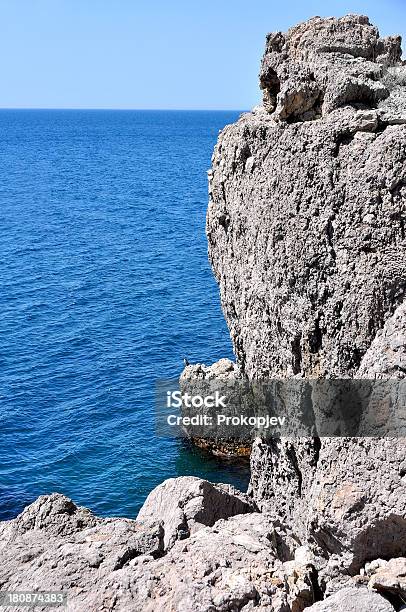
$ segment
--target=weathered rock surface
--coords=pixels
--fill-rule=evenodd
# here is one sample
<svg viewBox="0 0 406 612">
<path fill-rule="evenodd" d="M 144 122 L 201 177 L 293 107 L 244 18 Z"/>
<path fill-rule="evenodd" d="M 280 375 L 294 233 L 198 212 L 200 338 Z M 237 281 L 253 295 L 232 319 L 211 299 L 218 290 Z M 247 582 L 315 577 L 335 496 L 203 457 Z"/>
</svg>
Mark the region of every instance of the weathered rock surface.
<svg viewBox="0 0 406 612">
<path fill-rule="evenodd" d="M 379 332 L 364 356 L 357 374 L 358 378 L 404 378 L 406 374 L 406 345 L 405 341 L 406 325 L 406 303 L 404 303 L 397 308 L 392 316 L 387 320 L 383 329 Z"/>
<path fill-rule="evenodd" d="M 403 301 L 406 281 L 405 203 L 406 153 L 406 125 L 391 125 L 390 111 L 382 118 L 374 92 L 385 89 L 383 82 L 389 73 L 404 93 L 395 100 L 406 111 L 399 38 L 381 39 L 365 17 L 348 16 L 340 20 L 313 19 L 290 30 L 288 34 L 269 35 L 261 73 L 262 84 L 277 76 L 281 89 L 276 98 L 277 111 L 270 113 L 260 109 L 242 116 L 239 121 L 223 130 L 215 150 L 210 178 L 210 199 L 207 218 L 207 233 L 211 263 L 220 287 L 221 301 L 242 373 L 254 378 L 301 376 L 355 376 L 363 358 L 377 334 Z M 312 89 L 316 82 L 324 97 L 322 116 L 313 120 L 300 120 L 300 111 L 308 112 L 296 85 L 297 75 Z M 366 86 L 341 96 L 334 92 L 338 85 L 338 74 L 344 82 L 361 79 Z M 288 114 L 285 85 L 292 93 L 299 115 L 295 122 L 283 121 L 281 115 Z M 388 106 L 392 96 L 390 87 L 385 94 Z"/>
<path fill-rule="evenodd" d="M 62 495 L 42 496 L 14 520 L 0 524 L 0 589 L 14 591 L 62 591 L 68 595 L 67 610 L 74 612 L 102 611 L 161 612 L 174 611 L 203 612 L 253 610 L 272 612 L 301 612 L 305 609 L 344 612 L 370 610 L 386 612 L 394 609 L 384 598 L 363 587 L 346 587 L 317 605 L 311 605 L 321 597 L 315 557 L 308 546 L 302 546 L 283 525 L 265 513 L 252 512 L 220 520 L 210 527 L 202 527 L 183 541 L 176 541 L 168 552 L 164 552 L 164 529 L 162 523 L 121 519 L 100 519 Z M 402 597 L 404 593 L 405 558 L 388 562 L 380 560 L 367 564 L 359 580 L 369 581 L 369 587 L 391 596 Z M 163 495 L 161 486 L 156 495 L 163 501 L 157 512 L 164 514 L 166 502 L 169 514 L 172 510 L 169 495 Z M 168 492 L 174 483 L 168 482 Z"/>
<path fill-rule="evenodd" d="M 160 557 L 164 551 L 164 530 L 160 523 L 142 523 L 126 519 L 102 519 L 95 517 L 88 509 L 77 507 L 70 499 L 58 494 L 43 496 L 24 510 L 16 519 L 0 523 L 0 586 L 2 591 L 63 591 L 68 594 L 68 611 L 111 610 L 115 605 L 118 610 L 132 610 L 131 593 L 126 591 L 126 583 L 130 578 L 128 574 L 129 563 L 134 559 L 152 559 Z"/>
<path fill-rule="evenodd" d="M 399 596 L 401 600 L 405 601 L 406 595 L 406 558 L 402 557 L 389 560 L 390 561 L 379 560 L 375 563 L 370 563 L 368 567 L 365 568 L 368 575 L 371 575 L 368 585 L 370 588 L 385 594 L 393 594 Z"/>
<path fill-rule="evenodd" d="M 358 588 L 354 587 L 344 589 L 326 599 L 322 602 L 316 603 L 308 608 L 308 612 L 394 612 L 395 608 L 385 599 L 377 593 L 372 592 L 365 588 Z"/>
<path fill-rule="evenodd" d="M 230 485 L 216 484 L 194 477 L 182 477 L 167 480 L 151 492 L 147 498 L 137 517 L 137 521 L 161 521 L 164 528 L 164 539 L 165 549 L 171 548 L 176 540 L 185 538 L 206 526 L 212 526 L 218 519 L 226 519 L 232 516 L 256 511 L 256 507 L 253 501 L 245 495 Z"/>
<path fill-rule="evenodd" d="M 404 555 L 406 538 L 406 468 L 405 461 L 406 443 L 404 437 L 398 440 L 388 439 L 362 438 L 353 439 L 341 438 L 331 439 L 320 439 L 317 463 L 312 464 L 309 457 L 313 457 L 314 449 L 312 440 L 296 442 L 283 440 L 268 444 L 257 441 L 252 454 L 252 473 L 251 490 L 260 508 L 272 513 L 280 520 L 291 525 L 301 541 L 310 541 L 330 559 L 330 563 L 338 570 L 355 575 L 366 560 L 384 557 Z M 302 465 L 307 461 L 307 472 L 302 472 L 295 455 L 299 452 L 303 453 Z M 321 571 L 326 574 L 326 582 L 334 576 L 329 565 Z"/>
<path fill-rule="evenodd" d="M 116 610 L 128 612 L 166 611 L 211 612 L 215 610 L 267 610 L 271 612 L 299 611 L 314 601 L 314 571 L 309 564 L 291 560 L 294 542 L 281 526 L 273 524 L 265 515 L 257 513 L 236 516 L 201 529 L 185 541 L 177 542 L 164 558 L 164 531 L 161 524 L 120 519 L 99 519 L 83 508 L 79 508 L 63 495 L 54 494 L 40 498 L 15 519 L 0 525 L 0 586 L 2 590 L 26 591 L 39 590 L 64 591 L 68 596 L 68 610 L 79 612 Z"/>
<path fill-rule="evenodd" d="M 205 612 L 235 610 L 266 610 L 270 612 L 283 612 L 290 609 L 300 611 L 314 601 L 313 572 L 311 567 L 289 562 L 282 562 L 278 559 L 273 527 L 266 517 L 255 513 L 217 522 L 213 527 L 201 530 L 184 542 L 178 542 L 165 558 L 158 562 L 149 564 L 150 573 L 148 577 L 152 586 L 150 596 L 151 602 L 145 602 L 145 610 L 171 610 Z M 145 579 L 140 571 L 139 580 Z"/>
<path fill-rule="evenodd" d="M 284 33 L 269 34 L 260 76 L 265 103 L 221 131 L 209 175 L 210 200 L 207 217 L 209 256 L 220 290 L 221 299 L 241 373 L 251 379 L 295 378 L 404 378 L 406 259 L 406 91 L 399 36 L 382 39 L 365 16 L 348 16 L 338 20 L 315 18 Z M 311 542 L 319 558 L 320 579 L 324 586 L 344 573 L 356 574 L 364 562 L 382 555 L 389 557 L 406 554 L 406 504 L 403 459 L 405 451 L 404 439 L 324 439 L 256 440 L 251 457 L 252 476 L 250 491 L 260 507 L 290 526 L 301 542 Z"/>
<path fill-rule="evenodd" d="M 401 37 L 380 38 L 377 28 L 370 24 L 367 17 L 358 15 L 348 15 L 340 19 L 324 19 L 317 17 L 291 28 L 286 34 L 278 33 L 268 35 L 266 49 L 262 64 L 260 78 L 261 86 L 264 92 L 264 105 L 269 112 L 275 112 L 275 118 L 286 120 L 311 120 L 328 113 L 347 104 L 359 104 L 375 107 L 390 96 L 391 78 L 384 79 L 388 68 L 394 66 L 401 66 Z"/>
</svg>

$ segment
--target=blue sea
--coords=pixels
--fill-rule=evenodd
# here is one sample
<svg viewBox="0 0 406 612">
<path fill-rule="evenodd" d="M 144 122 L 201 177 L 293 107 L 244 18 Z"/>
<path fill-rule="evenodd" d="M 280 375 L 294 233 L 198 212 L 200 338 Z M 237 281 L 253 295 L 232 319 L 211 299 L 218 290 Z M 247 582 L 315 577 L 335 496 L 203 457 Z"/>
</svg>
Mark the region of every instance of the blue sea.
<svg viewBox="0 0 406 612">
<path fill-rule="evenodd" d="M 207 171 L 218 131 L 239 116 L 239 112 L 90 111 L 3 111 L 0 117 L 0 519 L 12 518 L 39 495 L 59 491 L 102 516 L 134 516 L 150 490 L 168 477 L 191 474 L 245 488 L 248 481 L 248 466 L 209 457 L 181 440 L 156 437 L 154 429 L 154 384 L 156 379 L 177 377 L 183 368 L 182 359 L 210 363 L 222 357 L 233 357 L 230 340 L 220 307 L 218 291 L 208 263 L 205 224 L 207 201 Z"/>
</svg>

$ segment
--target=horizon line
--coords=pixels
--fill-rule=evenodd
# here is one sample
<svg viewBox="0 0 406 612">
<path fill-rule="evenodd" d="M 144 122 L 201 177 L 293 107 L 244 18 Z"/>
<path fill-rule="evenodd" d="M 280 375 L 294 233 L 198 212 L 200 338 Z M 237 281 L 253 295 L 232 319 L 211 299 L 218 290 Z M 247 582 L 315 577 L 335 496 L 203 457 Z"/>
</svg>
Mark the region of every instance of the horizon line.
<svg viewBox="0 0 406 612">
<path fill-rule="evenodd" d="M 125 111 L 172 112 L 249 112 L 249 109 L 225 108 L 143 108 L 121 107 L 27 107 L 0 107 L 0 111 L 18 110 L 41 111 L 49 111 L 53 110 L 58 111 Z"/>
</svg>

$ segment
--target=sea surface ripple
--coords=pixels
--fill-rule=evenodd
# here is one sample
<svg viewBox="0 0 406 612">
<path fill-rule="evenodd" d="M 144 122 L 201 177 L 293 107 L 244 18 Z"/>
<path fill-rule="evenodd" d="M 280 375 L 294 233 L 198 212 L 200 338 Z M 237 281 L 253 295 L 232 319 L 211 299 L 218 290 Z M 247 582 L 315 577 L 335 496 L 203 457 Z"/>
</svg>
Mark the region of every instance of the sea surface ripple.
<svg viewBox="0 0 406 612">
<path fill-rule="evenodd" d="M 190 474 L 245 487 L 248 478 L 247 467 L 210 458 L 179 440 L 159 438 L 154 434 L 154 383 L 157 378 L 177 377 L 182 369 L 182 357 L 209 363 L 232 354 L 228 332 L 220 308 L 218 290 L 209 267 L 204 229 L 207 200 L 207 171 L 218 130 L 237 119 L 239 112 L 82 111 L 5 111 L 0 111 L 0 283 L 0 520 L 13 517 L 40 494 L 60 491 L 103 516 L 134 516 L 149 491 L 167 477 Z"/>
</svg>

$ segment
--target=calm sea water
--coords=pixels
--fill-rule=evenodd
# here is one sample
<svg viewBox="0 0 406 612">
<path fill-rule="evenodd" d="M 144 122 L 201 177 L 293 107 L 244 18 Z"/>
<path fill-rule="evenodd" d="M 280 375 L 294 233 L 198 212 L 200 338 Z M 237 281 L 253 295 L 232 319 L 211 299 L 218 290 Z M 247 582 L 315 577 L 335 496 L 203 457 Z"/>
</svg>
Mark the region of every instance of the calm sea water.
<svg viewBox="0 0 406 612">
<path fill-rule="evenodd" d="M 0 111 L 0 519 L 12 517 L 40 494 L 60 491 L 99 514 L 134 516 L 149 491 L 167 477 L 191 474 L 244 487 L 248 479 L 247 468 L 206 457 L 183 442 L 155 437 L 153 414 L 154 380 L 179 376 L 184 354 L 192 361 L 212 362 L 224 356 L 232 357 L 230 342 L 219 304 L 218 291 L 208 265 L 204 229 L 207 200 L 206 172 L 219 129 L 238 118 L 238 112 Z"/>
</svg>

